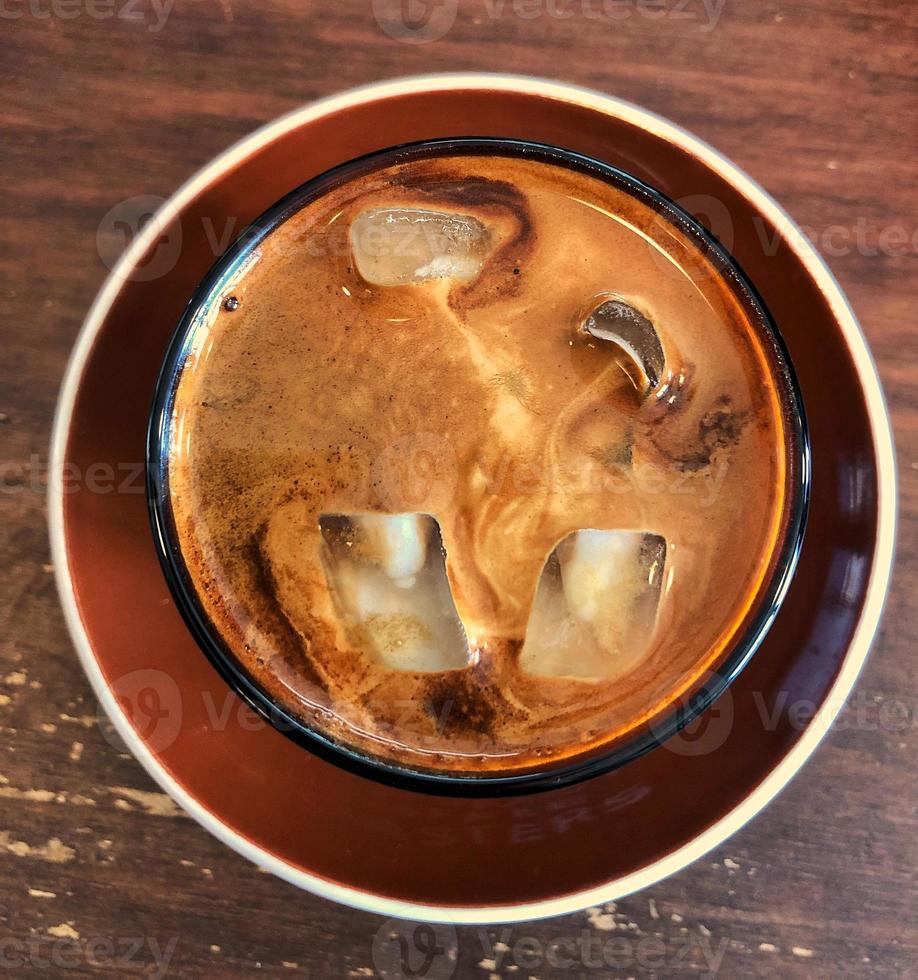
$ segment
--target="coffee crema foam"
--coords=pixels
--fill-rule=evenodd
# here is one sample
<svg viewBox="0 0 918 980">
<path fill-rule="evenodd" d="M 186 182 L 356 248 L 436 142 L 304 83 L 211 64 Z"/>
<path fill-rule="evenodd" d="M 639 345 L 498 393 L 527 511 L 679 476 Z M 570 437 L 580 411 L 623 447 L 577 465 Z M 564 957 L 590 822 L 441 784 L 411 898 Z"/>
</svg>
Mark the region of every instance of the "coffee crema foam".
<svg viewBox="0 0 918 980">
<path fill-rule="evenodd" d="M 170 499 L 180 550 L 202 607 L 232 654 L 268 695 L 321 734 L 360 753 L 409 768 L 460 774 L 511 773 L 561 760 L 620 738 L 652 717 L 715 666 L 750 616 L 784 531 L 789 463 L 786 382 L 773 340 L 739 286 L 715 264 L 717 257 L 644 198 L 595 174 L 526 157 L 486 155 L 414 157 L 359 174 L 309 200 L 258 243 L 199 317 L 175 393 L 169 460 Z"/>
</svg>

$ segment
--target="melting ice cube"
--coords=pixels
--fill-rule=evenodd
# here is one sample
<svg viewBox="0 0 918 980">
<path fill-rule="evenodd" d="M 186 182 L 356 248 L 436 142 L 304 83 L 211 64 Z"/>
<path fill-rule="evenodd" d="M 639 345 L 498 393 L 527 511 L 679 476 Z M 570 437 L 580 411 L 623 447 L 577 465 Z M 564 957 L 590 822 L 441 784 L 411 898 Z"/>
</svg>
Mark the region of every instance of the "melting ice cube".
<svg viewBox="0 0 918 980">
<path fill-rule="evenodd" d="M 350 227 L 351 246 L 360 275 L 369 282 L 377 285 L 392 286 L 444 278 L 471 280 L 479 273 L 490 245 L 490 236 L 486 227 L 474 217 L 421 209 L 394 208 L 368 210 L 359 214 Z"/>
<path fill-rule="evenodd" d="M 657 535 L 630 531 L 578 530 L 562 541 L 548 559 L 537 590 L 520 659 L 522 670 L 534 676 L 561 676 L 599 680 L 623 674 L 635 666 L 647 652 L 652 642 L 666 552 L 666 541 Z"/>
<path fill-rule="evenodd" d="M 625 356 L 619 362 L 638 391 L 645 394 L 657 387 L 663 374 L 665 362 L 663 348 L 656 330 L 650 320 L 641 312 L 623 300 L 614 298 L 605 300 L 596 307 L 583 322 L 582 329 L 593 337 L 616 344 Z"/>
<path fill-rule="evenodd" d="M 446 574 L 445 559 L 438 526 L 433 516 L 417 514 L 390 515 L 324 515 L 319 519 L 324 542 L 323 561 L 330 590 L 352 642 L 366 655 L 392 669 L 411 671 L 441 671 L 465 667 L 470 656 L 468 643 L 455 609 Z"/>
</svg>

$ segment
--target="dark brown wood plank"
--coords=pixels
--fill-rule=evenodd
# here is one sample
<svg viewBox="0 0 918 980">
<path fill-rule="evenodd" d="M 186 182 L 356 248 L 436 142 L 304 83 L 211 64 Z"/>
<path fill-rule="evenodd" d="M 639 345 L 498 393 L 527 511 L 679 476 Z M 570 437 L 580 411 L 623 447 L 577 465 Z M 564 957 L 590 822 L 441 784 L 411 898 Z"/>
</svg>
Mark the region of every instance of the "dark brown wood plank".
<svg viewBox="0 0 918 980">
<path fill-rule="evenodd" d="M 166 195 L 210 157 L 258 125 L 308 100 L 360 83 L 415 72 L 474 68 L 549 74 L 632 99 L 689 127 L 733 158 L 782 201 L 821 247 L 859 314 L 879 364 L 895 420 L 902 490 L 898 564 L 882 633 L 846 720 L 782 797 L 729 843 L 682 873 L 614 906 L 547 922 L 458 932 L 456 977 L 664 976 L 905 978 L 918 975 L 918 674 L 913 596 L 918 588 L 918 372 L 915 180 L 918 8 L 893 0 L 664 1 L 660 9 L 639 3 L 461 0 L 451 28 L 430 44 L 399 43 L 382 30 L 369 0 L 325 4 L 275 0 L 185 0 L 159 9 L 149 0 L 106 8 L 89 0 L 7 0 L 0 13 L 0 138 L 4 201 L 0 219 L 0 288 L 3 340 L 0 362 L 0 813 L 0 963 L 25 976 L 29 967 L 75 977 L 155 972 L 157 955 L 173 976 L 357 977 L 374 975 L 373 941 L 383 922 L 303 894 L 239 859 L 170 805 L 102 723 L 64 628 L 48 567 L 43 494 L 47 445 L 56 390 L 83 315 L 106 272 L 95 242 L 100 222 L 113 205 L 137 195 Z M 877 245 L 897 227 L 908 242 Z M 451 8 L 431 3 L 436 19 Z"/>
</svg>

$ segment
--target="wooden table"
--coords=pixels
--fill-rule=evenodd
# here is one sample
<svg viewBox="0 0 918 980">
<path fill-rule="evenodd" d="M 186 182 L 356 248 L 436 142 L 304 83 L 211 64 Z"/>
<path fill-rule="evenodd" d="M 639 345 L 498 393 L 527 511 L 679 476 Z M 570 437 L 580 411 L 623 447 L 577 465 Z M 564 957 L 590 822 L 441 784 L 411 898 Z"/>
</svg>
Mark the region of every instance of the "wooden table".
<svg viewBox="0 0 918 980">
<path fill-rule="evenodd" d="M 398 3 L 205 0 L 7 0 L 0 11 L 4 204 L 0 221 L 3 352 L 0 364 L 0 727 L 0 966 L 72 976 L 157 974 L 157 959 L 174 977 L 354 977 L 375 975 L 372 945 L 382 921 L 301 893 L 236 856 L 177 810 L 102 725 L 58 610 L 46 542 L 44 487 L 50 421 L 67 354 L 112 256 L 110 209 L 136 195 L 166 195 L 214 154 L 265 121 L 316 97 L 375 79 L 446 69 L 493 69 L 558 76 L 639 102 L 695 131 L 737 161 L 785 205 L 822 249 L 858 312 L 879 363 L 897 430 L 901 491 L 899 561 L 883 628 L 843 730 L 836 730 L 785 794 L 733 840 L 680 874 L 617 905 L 547 922 L 458 932 L 455 977 L 664 976 L 904 978 L 918 976 L 918 667 L 913 596 L 918 588 L 918 372 L 915 177 L 917 10 L 896 0 L 766 0 L 760 4 L 741 0 L 646 0 L 513 0 L 432 0 L 426 31 L 444 36 L 415 44 L 398 39 Z M 589 940 L 619 939 L 619 965 L 599 965 L 591 950 L 564 958 L 585 929 Z"/>
</svg>

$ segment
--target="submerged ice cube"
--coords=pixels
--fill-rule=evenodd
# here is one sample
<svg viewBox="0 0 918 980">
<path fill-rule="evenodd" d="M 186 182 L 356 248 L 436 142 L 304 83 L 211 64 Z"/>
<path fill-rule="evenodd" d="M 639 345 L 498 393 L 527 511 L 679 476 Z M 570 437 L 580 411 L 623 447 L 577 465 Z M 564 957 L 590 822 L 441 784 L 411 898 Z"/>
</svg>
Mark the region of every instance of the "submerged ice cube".
<svg viewBox="0 0 918 980">
<path fill-rule="evenodd" d="M 640 661 L 652 644 L 666 551 L 666 541 L 658 535 L 631 531 L 603 531 L 587 529 L 572 533 L 557 546 L 546 563 L 535 598 L 520 659 L 521 668 L 530 675 L 600 680 L 624 674 Z"/>
<path fill-rule="evenodd" d="M 449 589 L 439 528 L 433 517 L 420 514 L 368 515 L 325 515 L 319 519 L 324 543 L 323 562 L 329 587 L 352 644 L 367 656 L 391 669 L 422 672 L 446 671 L 468 665 L 469 647 Z"/>
<path fill-rule="evenodd" d="M 474 217 L 458 214 L 413 208 L 390 208 L 364 211 L 357 216 L 350 227 L 350 241 L 358 271 L 365 280 L 375 285 L 392 286 L 445 278 L 472 280 L 480 271 L 490 246 L 490 236 L 486 227 Z"/>
<path fill-rule="evenodd" d="M 600 303 L 587 317 L 582 325 L 582 330 L 593 337 L 616 344 L 623 355 L 619 362 L 639 392 L 645 394 L 656 388 L 662 378 L 665 362 L 663 348 L 656 330 L 650 319 L 633 306 L 619 298 L 609 298 Z"/>
</svg>

